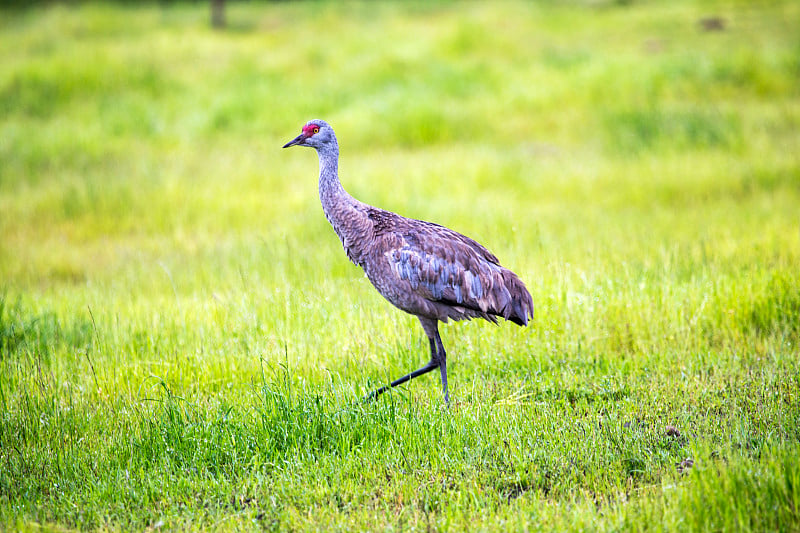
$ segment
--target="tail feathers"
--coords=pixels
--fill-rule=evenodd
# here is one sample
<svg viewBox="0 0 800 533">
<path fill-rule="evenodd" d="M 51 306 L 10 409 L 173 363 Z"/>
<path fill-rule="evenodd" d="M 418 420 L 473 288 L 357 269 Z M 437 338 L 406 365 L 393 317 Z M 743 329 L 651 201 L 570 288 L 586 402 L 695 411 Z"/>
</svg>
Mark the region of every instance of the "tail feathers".
<svg viewBox="0 0 800 533">
<path fill-rule="evenodd" d="M 480 317 L 497 324 L 497 318 L 501 317 L 524 327 L 533 318 L 534 308 L 532 297 L 521 280 L 512 271 L 496 265 L 492 272 L 481 278 L 481 282 L 473 284 L 478 290 L 461 290 L 461 286 L 470 287 L 466 282 L 458 285 L 458 290 L 444 289 L 440 297 L 429 300 L 434 304 L 447 306 L 439 309 L 441 320 L 451 319 L 458 320 L 476 318 Z"/>
<path fill-rule="evenodd" d="M 508 320 L 521 326 L 527 326 L 529 319 L 533 319 L 534 313 L 534 307 L 532 297 L 523 283 L 514 273 L 509 270 L 505 270 L 503 274 L 504 288 L 508 291 L 510 298 L 499 315 Z"/>
<path fill-rule="evenodd" d="M 478 316 L 497 324 L 497 317 L 501 317 L 521 326 L 526 326 L 533 317 L 534 313 L 534 307 L 532 297 L 521 280 L 511 270 L 503 269 L 498 274 L 492 287 L 482 298 L 464 302 L 445 302 L 453 305 L 469 309 L 475 312 L 473 316 Z"/>
</svg>

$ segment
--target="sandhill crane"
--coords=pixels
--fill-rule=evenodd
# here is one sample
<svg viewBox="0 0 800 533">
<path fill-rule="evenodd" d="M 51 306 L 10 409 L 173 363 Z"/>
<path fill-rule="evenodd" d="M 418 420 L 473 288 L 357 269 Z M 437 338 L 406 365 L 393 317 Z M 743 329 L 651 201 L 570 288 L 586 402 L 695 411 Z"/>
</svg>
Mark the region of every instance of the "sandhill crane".
<svg viewBox="0 0 800 533">
<path fill-rule="evenodd" d="M 498 259 L 482 245 L 470 238 L 438 224 L 406 218 L 391 212 L 368 205 L 355 199 L 344 190 L 338 176 L 339 147 L 332 127 L 323 120 L 311 120 L 303 126 L 301 134 L 282 147 L 305 146 L 316 148 L 320 163 L 319 193 L 324 213 L 341 241 L 349 259 L 361 267 L 378 292 L 399 309 L 417 316 L 430 342 L 431 360 L 424 366 L 372 392 L 367 398 L 374 398 L 391 388 L 439 368 L 445 402 L 449 402 L 445 352 L 438 330 L 438 321 L 482 318 L 497 324 L 497 317 L 502 317 L 519 325 L 527 325 L 529 318 L 533 318 L 533 301 L 525 286 L 516 274 L 500 265 Z"/>
</svg>

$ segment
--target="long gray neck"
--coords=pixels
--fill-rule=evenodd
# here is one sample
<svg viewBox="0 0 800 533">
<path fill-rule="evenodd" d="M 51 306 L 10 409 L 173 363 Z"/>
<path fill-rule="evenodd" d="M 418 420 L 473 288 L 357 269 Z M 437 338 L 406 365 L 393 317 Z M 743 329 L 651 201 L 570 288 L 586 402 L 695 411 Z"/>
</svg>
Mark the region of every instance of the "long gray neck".
<svg viewBox="0 0 800 533">
<path fill-rule="evenodd" d="M 353 262 L 360 265 L 364 256 L 362 246 L 368 241 L 366 237 L 371 227 L 362 203 L 357 201 L 344 190 L 338 177 L 338 146 L 335 141 L 317 149 L 320 163 L 319 193 L 324 213 L 338 235 L 349 258 Z"/>
<path fill-rule="evenodd" d="M 338 177 L 338 162 L 339 152 L 337 143 L 335 141 L 321 147 L 317 150 L 319 158 L 320 169 L 319 184 L 319 190 L 320 200 L 324 209 L 327 214 L 333 210 L 338 202 L 340 203 L 349 196 L 343 188 Z"/>
</svg>

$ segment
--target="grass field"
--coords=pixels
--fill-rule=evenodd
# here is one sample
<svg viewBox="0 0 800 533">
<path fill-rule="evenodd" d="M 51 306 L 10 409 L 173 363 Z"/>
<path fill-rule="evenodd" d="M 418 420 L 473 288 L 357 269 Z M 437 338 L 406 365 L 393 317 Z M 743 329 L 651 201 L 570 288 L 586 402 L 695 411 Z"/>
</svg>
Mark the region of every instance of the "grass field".
<svg viewBox="0 0 800 533">
<path fill-rule="evenodd" d="M 0 10 L 0 529 L 184 529 L 365 530 L 800 531 L 800 12 L 800 3 L 774 2 L 230 3 L 226 31 L 209 29 L 207 4 L 55 5 Z M 537 308 L 530 328 L 474 322 L 442 327 L 449 358 L 451 406 L 443 405 L 437 377 L 425 376 L 369 405 L 357 401 L 365 392 L 426 362 L 428 345 L 416 320 L 390 307 L 346 258 L 318 203 L 316 155 L 310 150 L 280 150 L 310 117 L 328 119 L 340 137 L 342 183 L 356 198 L 410 216 L 445 224 L 484 243 L 526 282 Z M 722 31 L 705 31 L 700 19 L 721 17 Z"/>
</svg>

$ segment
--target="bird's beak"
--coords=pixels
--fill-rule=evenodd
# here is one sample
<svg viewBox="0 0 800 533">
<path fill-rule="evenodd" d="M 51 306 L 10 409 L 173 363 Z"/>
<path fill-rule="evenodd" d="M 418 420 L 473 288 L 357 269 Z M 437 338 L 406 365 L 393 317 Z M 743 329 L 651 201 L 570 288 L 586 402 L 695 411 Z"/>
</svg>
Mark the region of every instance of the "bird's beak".
<svg viewBox="0 0 800 533">
<path fill-rule="evenodd" d="M 307 137 L 305 133 L 301 133 L 301 134 L 291 141 L 285 144 L 283 147 L 284 148 L 290 147 L 296 145 L 302 145 Z"/>
</svg>

